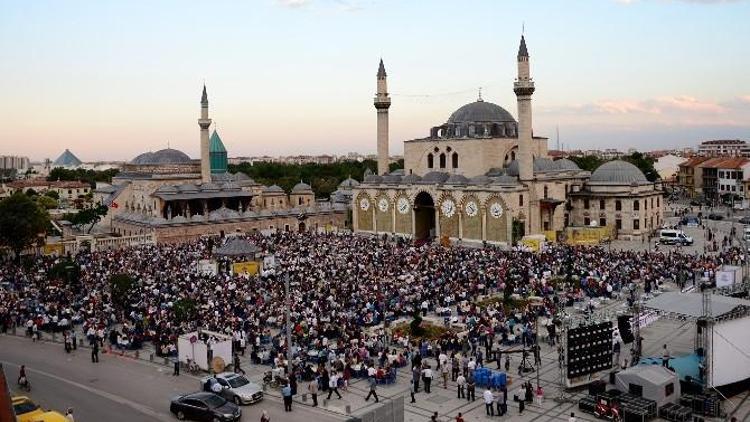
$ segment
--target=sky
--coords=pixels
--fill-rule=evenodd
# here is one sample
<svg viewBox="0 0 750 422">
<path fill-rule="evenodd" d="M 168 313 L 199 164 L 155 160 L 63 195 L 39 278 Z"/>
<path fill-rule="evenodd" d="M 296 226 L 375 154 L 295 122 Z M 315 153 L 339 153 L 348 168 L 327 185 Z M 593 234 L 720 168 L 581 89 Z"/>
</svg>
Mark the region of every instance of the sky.
<svg viewBox="0 0 750 422">
<path fill-rule="evenodd" d="M 476 99 L 481 86 L 483 99 L 499 104 L 515 116 L 517 111 L 512 86 L 520 34 L 524 30 L 537 89 L 533 99 L 535 135 L 550 137 L 549 148 L 556 148 L 557 136 L 566 149 L 616 148 L 649 150 L 697 145 L 702 139 L 750 138 L 750 0 L 389 0 L 109 1 L 0 1 L 0 113 L 4 122 L 0 140 L 0 154 L 25 155 L 34 159 L 55 158 L 67 147 L 83 160 L 128 160 L 140 153 L 171 147 L 199 156 L 199 98 L 204 80 L 209 90 L 210 114 L 231 156 L 374 153 L 376 149 L 376 113 L 372 104 L 379 58 L 385 62 L 392 101 L 390 112 L 390 152 L 401 154 L 404 140 L 428 136 L 430 127 L 443 124 L 454 110 Z"/>
</svg>

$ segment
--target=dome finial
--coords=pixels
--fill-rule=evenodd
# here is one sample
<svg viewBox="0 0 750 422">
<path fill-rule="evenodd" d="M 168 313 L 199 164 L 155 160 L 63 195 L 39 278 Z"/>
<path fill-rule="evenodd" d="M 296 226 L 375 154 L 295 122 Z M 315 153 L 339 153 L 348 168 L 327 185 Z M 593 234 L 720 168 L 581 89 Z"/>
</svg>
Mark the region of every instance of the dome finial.
<svg viewBox="0 0 750 422">
<path fill-rule="evenodd" d="M 482 87 L 479 87 L 478 92 L 478 102 L 483 102 L 482 93 Z"/>
</svg>

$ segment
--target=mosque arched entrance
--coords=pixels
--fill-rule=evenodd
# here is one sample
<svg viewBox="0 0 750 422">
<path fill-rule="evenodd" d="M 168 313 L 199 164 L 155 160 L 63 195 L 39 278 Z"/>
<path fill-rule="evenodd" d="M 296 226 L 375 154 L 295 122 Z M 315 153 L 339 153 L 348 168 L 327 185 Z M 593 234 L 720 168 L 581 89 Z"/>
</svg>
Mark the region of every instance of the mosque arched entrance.
<svg viewBox="0 0 750 422">
<path fill-rule="evenodd" d="M 435 220 L 435 204 L 431 195 L 426 192 L 421 192 L 414 198 L 415 240 L 421 240 L 431 238 L 435 236 L 436 223 Z"/>
</svg>

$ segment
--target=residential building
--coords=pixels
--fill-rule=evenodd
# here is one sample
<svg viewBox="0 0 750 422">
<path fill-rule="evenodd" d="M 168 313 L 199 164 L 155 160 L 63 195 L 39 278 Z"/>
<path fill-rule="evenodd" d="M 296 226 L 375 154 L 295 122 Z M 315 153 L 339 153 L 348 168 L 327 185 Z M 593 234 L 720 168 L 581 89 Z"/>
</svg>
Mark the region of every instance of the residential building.
<svg viewBox="0 0 750 422">
<path fill-rule="evenodd" d="M 723 156 L 738 157 L 750 157 L 750 146 L 747 142 L 737 139 L 731 140 L 715 140 L 705 141 L 700 144 L 698 148 L 698 155 L 710 157 L 719 157 Z"/>
<path fill-rule="evenodd" d="M 694 197 L 702 192 L 702 169 L 699 165 L 709 159 L 708 157 L 702 157 L 698 156 L 682 162 L 678 166 L 679 168 L 677 178 L 677 184 L 685 193 L 691 197 Z"/>
</svg>

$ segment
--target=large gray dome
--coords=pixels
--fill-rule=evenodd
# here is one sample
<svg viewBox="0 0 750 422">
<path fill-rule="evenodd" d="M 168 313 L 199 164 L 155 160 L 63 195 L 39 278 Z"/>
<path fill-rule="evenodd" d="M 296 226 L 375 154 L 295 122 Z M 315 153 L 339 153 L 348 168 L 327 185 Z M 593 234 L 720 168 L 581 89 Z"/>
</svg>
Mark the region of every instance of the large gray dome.
<svg viewBox="0 0 750 422">
<path fill-rule="evenodd" d="M 605 163 L 598 167 L 592 174 L 589 180 L 590 182 L 607 184 L 639 184 L 650 183 L 640 169 L 631 163 L 620 160 L 613 160 Z"/>
<path fill-rule="evenodd" d="M 175 164 L 183 164 L 190 163 L 191 161 L 190 157 L 183 152 L 175 149 L 168 148 L 153 152 L 147 152 L 139 155 L 132 160 L 131 159 L 131 164 L 144 165 Z"/>
<path fill-rule="evenodd" d="M 448 123 L 490 122 L 516 122 L 512 115 L 507 111 L 501 107 L 493 103 L 488 102 L 481 100 L 464 105 L 454 112 L 448 119 Z"/>
</svg>

